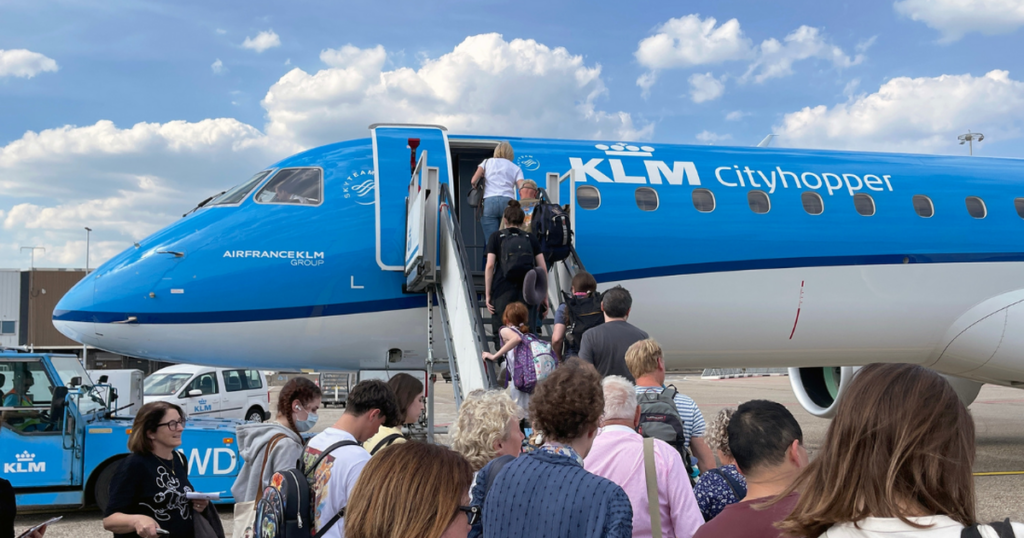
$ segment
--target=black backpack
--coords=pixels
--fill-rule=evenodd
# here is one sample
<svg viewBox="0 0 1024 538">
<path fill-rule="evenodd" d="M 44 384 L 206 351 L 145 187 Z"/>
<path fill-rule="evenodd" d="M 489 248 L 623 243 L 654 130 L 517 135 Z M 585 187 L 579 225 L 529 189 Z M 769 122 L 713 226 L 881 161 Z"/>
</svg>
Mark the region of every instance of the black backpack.
<svg viewBox="0 0 1024 538">
<path fill-rule="evenodd" d="M 589 329 L 604 323 L 604 316 L 601 306 L 601 295 L 595 292 L 585 297 L 578 297 L 573 294 L 562 292 L 563 298 L 566 305 L 565 316 L 565 323 L 566 327 L 565 340 L 567 348 L 579 350 L 584 332 Z"/>
<path fill-rule="evenodd" d="M 540 203 L 535 206 L 531 220 L 531 231 L 538 239 L 546 262 L 550 267 L 552 263 L 566 259 L 570 255 L 572 234 L 570 218 L 565 209 L 556 204 L 548 203 Z"/>
<path fill-rule="evenodd" d="M 315 520 L 315 503 L 314 494 L 309 485 L 309 480 L 322 460 L 336 449 L 346 446 L 361 446 L 356 441 L 346 440 L 331 445 L 326 449 L 304 470 L 301 456 L 295 468 L 275 473 L 269 486 L 265 490 L 255 509 L 254 538 L 320 538 L 344 516 L 345 506 L 336 514 L 314 535 L 311 530 Z"/>
<path fill-rule="evenodd" d="M 638 394 L 638 403 L 641 409 L 640 421 L 637 431 L 643 436 L 662 440 L 670 445 L 680 453 L 688 476 L 692 486 L 694 482 L 692 475 L 692 464 L 689 451 L 685 443 L 684 425 L 674 402 L 674 397 L 678 392 L 676 388 L 670 385 L 656 395 L 653 391 Z"/>
<path fill-rule="evenodd" d="M 535 267 L 535 258 L 529 235 L 517 229 L 507 229 L 500 232 L 499 236 L 500 246 L 500 254 L 499 265 L 506 280 L 516 282 L 522 282 L 526 274 Z"/>
</svg>

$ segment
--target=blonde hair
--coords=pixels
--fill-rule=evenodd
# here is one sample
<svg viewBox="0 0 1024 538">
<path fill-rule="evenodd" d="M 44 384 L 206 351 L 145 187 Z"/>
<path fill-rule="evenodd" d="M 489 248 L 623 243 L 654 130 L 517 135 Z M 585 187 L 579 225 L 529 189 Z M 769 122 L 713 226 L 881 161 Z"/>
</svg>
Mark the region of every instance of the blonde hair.
<svg viewBox="0 0 1024 538">
<path fill-rule="evenodd" d="M 510 161 L 514 161 L 514 152 L 512 147 L 509 142 L 505 141 L 501 141 L 495 148 L 493 156 L 495 158 L 502 158 L 506 159 Z"/>
<path fill-rule="evenodd" d="M 362 471 L 349 498 L 344 525 L 345 535 L 351 538 L 401 538 L 412 537 L 439 538 L 458 514 L 458 507 L 463 504 L 463 497 L 468 495 L 473 473 L 468 462 L 459 454 L 440 445 L 417 442 L 389 446 L 370 459 Z"/>
<path fill-rule="evenodd" d="M 707 424 L 706 433 L 706 440 L 710 448 L 720 451 L 724 456 L 733 457 L 729 445 L 728 426 L 735 409 L 733 408 L 726 408 L 720 410 L 712 420 Z"/>
<path fill-rule="evenodd" d="M 475 473 L 497 456 L 494 443 L 509 438 L 508 424 L 511 419 L 520 417 L 519 408 L 506 392 L 497 390 L 478 390 L 470 393 L 460 407 L 458 417 L 451 430 L 452 448 L 464 456 L 469 462 Z"/>
<path fill-rule="evenodd" d="M 626 350 L 625 359 L 628 368 L 633 377 L 637 378 L 655 371 L 658 369 L 658 360 L 662 355 L 662 350 L 659 344 L 653 339 L 648 338 L 634 343 Z"/>
</svg>

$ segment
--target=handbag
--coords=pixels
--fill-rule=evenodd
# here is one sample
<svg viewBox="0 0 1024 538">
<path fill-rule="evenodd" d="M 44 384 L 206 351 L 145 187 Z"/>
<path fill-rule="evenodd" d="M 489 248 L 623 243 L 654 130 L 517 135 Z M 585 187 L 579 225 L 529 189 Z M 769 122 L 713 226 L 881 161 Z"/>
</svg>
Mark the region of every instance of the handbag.
<svg viewBox="0 0 1024 538">
<path fill-rule="evenodd" d="M 470 207 L 479 208 L 482 204 L 486 178 L 481 178 L 474 187 L 472 187 L 467 196 L 467 202 Z"/>
<path fill-rule="evenodd" d="M 264 491 L 263 484 L 263 478 L 268 459 L 269 453 L 278 442 L 287 436 L 284 434 L 277 434 L 271 439 L 266 448 L 259 476 L 259 486 L 255 500 L 246 502 L 242 502 L 234 504 L 233 521 L 232 538 L 253 538 L 253 526 L 255 519 L 255 508 L 261 499 Z"/>
</svg>

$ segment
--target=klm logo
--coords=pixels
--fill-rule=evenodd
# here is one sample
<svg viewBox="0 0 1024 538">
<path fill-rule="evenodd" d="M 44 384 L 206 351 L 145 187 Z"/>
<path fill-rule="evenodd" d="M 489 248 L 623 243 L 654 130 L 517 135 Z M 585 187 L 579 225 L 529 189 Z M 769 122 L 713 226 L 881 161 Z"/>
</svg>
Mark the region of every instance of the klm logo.
<svg viewBox="0 0 1024 538">
<path fill-rule="evenodd" d="M 193 412 L 196 413 L 207 412 L 212 411 L 212 404 L 209 404 L 206 399 L 199 399 L 196 405 L 193 406 Z"/>
<path fill-rule="evenodd" d="M 659 160 L 653 160 L 655 148 L 650 146 L 637 146 L 623 143 L 609 145 L 597 144 L 595 148 L 604 152 L 606 156 L 615 157 L 607 159 L 612 177 L 598 168 L 606 159 L 598 158 L 589 159 L 585 163 L 582 158 L 569 157 L 570 165 L 577 173 L 576 182 L 586 182 L 589 178 L 599 183 L 645 184 L 660 185 L 664 183 L 671 185 L 682 185 L 684 181 L 691 186 L 702 185 L 694 162 L 685 161 L 675 161 L 670 164 Z M 635 162 L 636 158 L 643 159 L 644 175 L 633 175 L 625 169 L 624 162 Z M 632 168 L 639 168 L 632 164 Z"/>
<path fill-rule="evenodd" d="M 4 473 L 41 473 L 46 472 L 46 462 L 35 462 L 36 454 L 30 453 L 26 450 L 20 454 L 15 454 L 16 463 L 4 463 Z"/>
</svg>

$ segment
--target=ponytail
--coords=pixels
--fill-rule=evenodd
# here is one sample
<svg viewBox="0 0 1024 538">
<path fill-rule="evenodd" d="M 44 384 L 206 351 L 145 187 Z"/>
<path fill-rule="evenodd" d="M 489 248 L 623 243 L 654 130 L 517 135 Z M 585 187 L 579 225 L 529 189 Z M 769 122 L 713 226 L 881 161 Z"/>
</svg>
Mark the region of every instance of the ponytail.
<svg viewBox="0 0 1024 538">
<path fill-rule="evenodd" d="M 505 208 L 503 216 L 508 226 L 517 227 L 522 225 L 525 219 L 525 214 L 521 207 L 520 201 L 510 200 L 507 207 Z"/>
<path fill-rule="evenodd" d="M 521 332 L 525 333 L 530 332 L 527 323 L 529 315 L 528 310 L 525 304 L 517 301 L 509 304 L 505 309 L 503 314 L 502 319 L 504 325 L 518 328 Z"/>
</svg>

